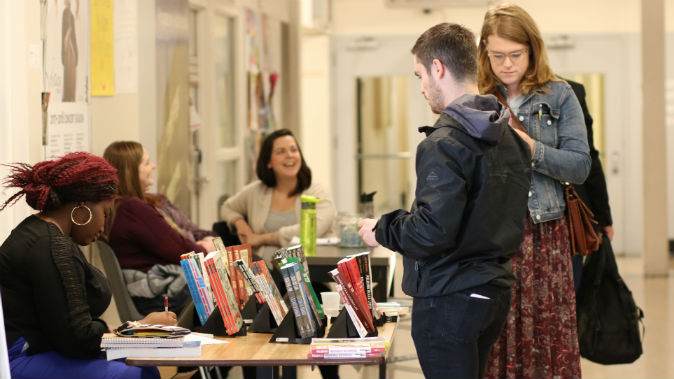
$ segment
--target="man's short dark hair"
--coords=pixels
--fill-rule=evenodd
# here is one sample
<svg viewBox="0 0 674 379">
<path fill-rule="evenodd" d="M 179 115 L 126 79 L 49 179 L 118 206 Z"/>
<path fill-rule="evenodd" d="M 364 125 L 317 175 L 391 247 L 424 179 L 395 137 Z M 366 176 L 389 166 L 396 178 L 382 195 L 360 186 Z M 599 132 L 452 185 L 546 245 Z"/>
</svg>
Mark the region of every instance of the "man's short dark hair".
<svg viewBox="0 0 674 379">
<path fill-rule="evenodd" d="M 477 43 L 474 34 L 468 29 L 460 25 L 451 23 L 442 23 L 432 27 L 423 33 L 417 40 L 411 51 L 417 58 L 420 63 L 430 72 L 433 60 L 438 59 L 447 67 L 457 81 L 466 81 L 475 82 L 477 74 Z"/>
</svg>

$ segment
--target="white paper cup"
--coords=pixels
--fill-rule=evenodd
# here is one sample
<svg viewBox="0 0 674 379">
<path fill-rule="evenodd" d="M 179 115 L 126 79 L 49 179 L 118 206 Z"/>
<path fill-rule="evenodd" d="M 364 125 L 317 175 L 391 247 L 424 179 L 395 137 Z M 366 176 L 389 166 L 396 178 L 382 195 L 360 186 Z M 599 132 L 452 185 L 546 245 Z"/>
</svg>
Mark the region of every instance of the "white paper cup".
<svg viewBox="0 0 674 379">
<path fill-rule="evenodd" d="M 336 292 L 321 292 L 322 303 L 325 312 L 331 316 L 335 315 L 339 313 L 340 299 L 340 295 Z"/>
</svg>

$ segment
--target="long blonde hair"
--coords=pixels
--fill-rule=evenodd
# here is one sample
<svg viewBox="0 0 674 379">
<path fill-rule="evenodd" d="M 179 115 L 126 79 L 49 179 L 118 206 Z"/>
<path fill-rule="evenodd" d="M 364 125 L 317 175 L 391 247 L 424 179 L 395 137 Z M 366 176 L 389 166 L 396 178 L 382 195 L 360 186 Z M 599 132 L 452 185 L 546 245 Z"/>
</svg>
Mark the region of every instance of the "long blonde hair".
<svg viewBox="0 0 674 379">
<path fill-rule="evenodd" d="M 517 5 L 505 3 L 490 7 L 485 15 L 478 48 L 478 86 L 481 93 L 494 93 L 501 82 L 492 70 L 487 49 L 487 38 L 492 35 L 496 35 L 502 38 L 528 46 L 529 65 L 520 83 L 520 91 L 524 94 L 535 92 L 549 92 L 544 83 L 551 81 L 562 81 L 553 72 L 550 66 L 543 39 L 537 25 L 528 13 Z"/>
</svg>

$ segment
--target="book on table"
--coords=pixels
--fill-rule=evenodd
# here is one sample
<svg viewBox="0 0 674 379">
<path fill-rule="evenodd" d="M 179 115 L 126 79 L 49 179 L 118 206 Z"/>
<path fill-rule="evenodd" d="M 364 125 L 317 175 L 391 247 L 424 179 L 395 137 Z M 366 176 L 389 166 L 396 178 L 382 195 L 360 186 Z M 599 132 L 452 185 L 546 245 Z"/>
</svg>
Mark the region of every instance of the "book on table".
<svg viewBox="0 0 674 379">
<path fill-rule="evenodd" d="M 380 357 L 385 354 L 390 346 L 389 341 L 383 337 L 367 337 L 363 338 L 313 338 L 310 347 L 310 351 L 307 358 L 335 359 L 346 358 L 353 358 Z"/>
<path fill-rule="evenodd" d="M 311 305 L 317 319 L 326 318 L 321 304 L 317 296 L 312 284 L 308 273 L 305 269 L 303 265 L 301 265 L 301 259 L 298 257 L 286 257 L 284 258 L 277 259 L 277 262 L 280 268 L 281 267 L 288 264 L 288 263 L 297 262 L 298 264 L 299 271 L 303 280 L 303 285 L 307 291 L 307 293 L 311 298 Z"/>
<path fill-rule="evenodd" d="M 221 314 L 227 334 L 231 335 L 237 333 L 243 325 L 243 319 L 240 313 L 237 300 L 232 287 L 233 282 L 227 269 L 227 262 L 226 250 L 222 250 L 224 245 L 221 243 L 215 243 L 217 250 L 210 253 L 205 259 L 205 266 L 207 270 L 207 276 L 214 291 L 216 302 Z"/>
<path fill-rule="evenodd" d="M 159 358 L 194 357 L 201 357 L 201 345 L 200 341 L 181 341 L 181 346 L 175 347 L 150 347 L 142 345 L 135 346 L 131 345 L 123 347 L 112 347 L 104 349 L 106 353 L 107 360 L 113 360 L 123 358 Z"/>
<path fill-rule="evenodd" d="M 292 262 L 281 267 L 281 271 L 288 293 L 300 337 L 307 338 L 314 336 L 319 329 L 313 314 L 303 287 L 301 286 L 299 281 L 303 281 L 299 273 L 299 264 L 296 262 Z"/>
<path fill-rule="evenodd" d="M 348 271 L 349 267 L 342 263 L 342 265 L 338 264 L 338 268 L 331 271 L 329 273 L 337 283 L 338 292 L 352 321 L 359 331 L 359 335 L 363 336 L 358 326 L 362 324 L 368 333 L 373 333 L 376 331 L 374 324 L 371 310 L 368 306 L 361 279 L 359 274 L 352 276 Z M 354 284 L 352 278 L 356 278 L 355 280 L 361 282 L 361 286 Z M 356 273 L 358 269 L 356 266 Z"/>
<path fill-rule="evenodd" d="M 173 326 L 153 324 L 146 324 L 135 321 L 127 321 L 112 331 L 117 336 L 123 338 L 128 338 L 132 339 L 141 338 L 145 339 L 163 337 L 177 337 L 190 334 L 190 330 L 179 326 Z"/>
<path fill-rule="evenodd" d="M 188 287 L 191 295 L 201 324 L 205 324 L 213 309 L 213 305 L 211 295 L 211 290 L 207 288 L 201 269 L 201 263 L 197 263 L 194 251 L 180 256 L 180 263 L 183 270 Z"/>
</svg>

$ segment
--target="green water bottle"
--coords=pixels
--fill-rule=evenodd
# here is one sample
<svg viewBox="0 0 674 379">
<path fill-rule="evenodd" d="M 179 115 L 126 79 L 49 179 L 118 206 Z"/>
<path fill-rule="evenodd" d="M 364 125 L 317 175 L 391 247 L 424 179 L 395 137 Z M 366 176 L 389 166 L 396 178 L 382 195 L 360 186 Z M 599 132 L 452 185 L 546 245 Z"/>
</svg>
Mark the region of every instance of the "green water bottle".
<svg viewBox="0 0 674 379">
<path fill-rule="evenodd" d="M 321 199 L 314 196 L 301 195 L 300 229 L 300 242 L 304 250 L 305 256 L 315 256 L 316 254 L 317 223 L 316 216 L 316 203 L 321 202 Z"/>
</svg>

